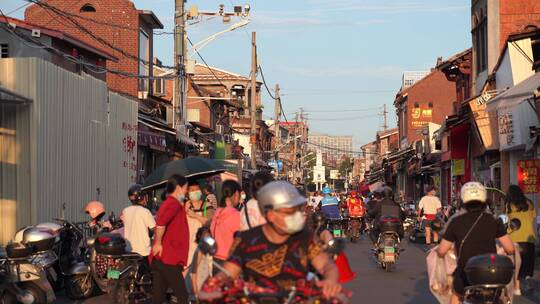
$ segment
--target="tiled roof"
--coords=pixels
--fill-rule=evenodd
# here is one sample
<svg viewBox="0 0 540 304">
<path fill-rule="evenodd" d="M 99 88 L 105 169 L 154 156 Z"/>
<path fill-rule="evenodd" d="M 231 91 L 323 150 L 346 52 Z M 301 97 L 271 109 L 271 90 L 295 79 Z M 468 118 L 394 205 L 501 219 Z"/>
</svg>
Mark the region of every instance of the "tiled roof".
<svg viewBox="0 0 540 304">
<path fill-rule="evenodd" d="M 246 81 L 250 81 L 250 78 L 243 76 L 214 67 L 210 67 L 210 68 L 205 65 L 197 64 L 195 68 L 195 73 L 192 77 L 193 81 L 215 80 L 216 76 L 221 80 L 238 80 L 246 82 Z"/>
</svg>

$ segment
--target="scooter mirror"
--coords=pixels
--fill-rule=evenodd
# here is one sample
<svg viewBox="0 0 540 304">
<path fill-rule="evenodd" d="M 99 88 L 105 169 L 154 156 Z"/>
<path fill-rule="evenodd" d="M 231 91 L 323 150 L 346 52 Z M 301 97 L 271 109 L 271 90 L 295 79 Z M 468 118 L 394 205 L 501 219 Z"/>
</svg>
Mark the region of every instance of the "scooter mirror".
<svg viewBox="0 0 540 304">
<path fill-rule="evenodd" d="M 330 240 L 329 240 L 327 244 L 327 251 L 332 254 L 338 254 L 342 252 L 345 248 L 345 245 L 343 240 L 339 238 L 335 238 Z"/>
<path fill-rule="evenodd" d="M 520 229 L 521 225 L 521 221 L 518 219 L 513 218 L 509 223 L 509 227 L 511 231 L 516 231 Z"/>
<path fill-rule="evenodd" d="M 206 236 L 201 239 L 201 240 L 198 245 L 199 250 L 203 253 L 203 254 L 213 256 L 216 254 L 217 250 L 217 243 L 215 239 L 210 236 Z"/>
</svg>

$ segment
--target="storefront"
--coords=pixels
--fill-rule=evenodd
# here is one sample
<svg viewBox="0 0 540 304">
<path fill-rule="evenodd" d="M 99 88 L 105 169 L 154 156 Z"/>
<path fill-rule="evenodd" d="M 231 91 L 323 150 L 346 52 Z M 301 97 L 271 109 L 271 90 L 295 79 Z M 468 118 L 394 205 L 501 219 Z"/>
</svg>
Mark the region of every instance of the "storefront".
<svg viewBox="0 0 540 304">
<path fill-rule="evenodd" d="M 497 117 L 499 148 L 501 154 L 502 190 L 504 191 L 511 184 L 519 185 L 527 193 L 528 197 L 537 203 L 539 189 L 537 176 L 540 165 L 540 161 L 537 148 L 536 138 L 531 136 L 531 129 L 539 125 L 539 122 L 534 105 L 534 92 L 540 85 L 540 74 L 535 74 L 517 85 L 509 89 L 492 100 L 488 105 L 488 111 Z M 504 172 L 508 172 L 507 176 Z"/>
</svg>

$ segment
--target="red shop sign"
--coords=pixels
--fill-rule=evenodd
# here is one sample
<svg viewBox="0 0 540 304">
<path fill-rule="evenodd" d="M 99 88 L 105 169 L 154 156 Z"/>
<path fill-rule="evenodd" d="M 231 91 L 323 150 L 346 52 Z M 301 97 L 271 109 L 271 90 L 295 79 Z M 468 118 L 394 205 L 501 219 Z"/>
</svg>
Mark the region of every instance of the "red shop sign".
<svg viewBox="0 0 540 304">
<path fill-rule="evenodd" d="M 540 193 L 540 159 L 535 159 L 533 160 L 519 160 L 517 163 L 517 168 L 518 184 L 524 193 L 530 193 L 528 194 L 536 193 Z"/>
</svg>

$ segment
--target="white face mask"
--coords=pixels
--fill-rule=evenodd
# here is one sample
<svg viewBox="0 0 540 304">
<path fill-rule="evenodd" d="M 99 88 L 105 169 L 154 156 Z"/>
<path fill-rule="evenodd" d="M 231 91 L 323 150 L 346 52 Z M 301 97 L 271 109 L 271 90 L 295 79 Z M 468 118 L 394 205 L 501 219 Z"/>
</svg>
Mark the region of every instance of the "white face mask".
<svg viewBox="0 0 540 304">
<path fill-rule="evenodd" d="M 293 234 L 299 232 L 304 228 L 306 219 L 305 218 L 304 214 L 300 211 L 296 211 L 294 214 L 290 215 L 284 217 L 285 225 L 286 225 L 285 230 L 288 234 Z"/>
<path fill-rule="evenodd" d="M 184 194 L 180 194 L 176 197 L 177 199 L 180 203 L 183 203 L 185 199 L 185 195 Z"/>
<path fill-rule="evenodd" d="M 246 194 L 242 193 L 240 198 L 242 203 L 243 202 L 246 200 Z"/>
</svg>

